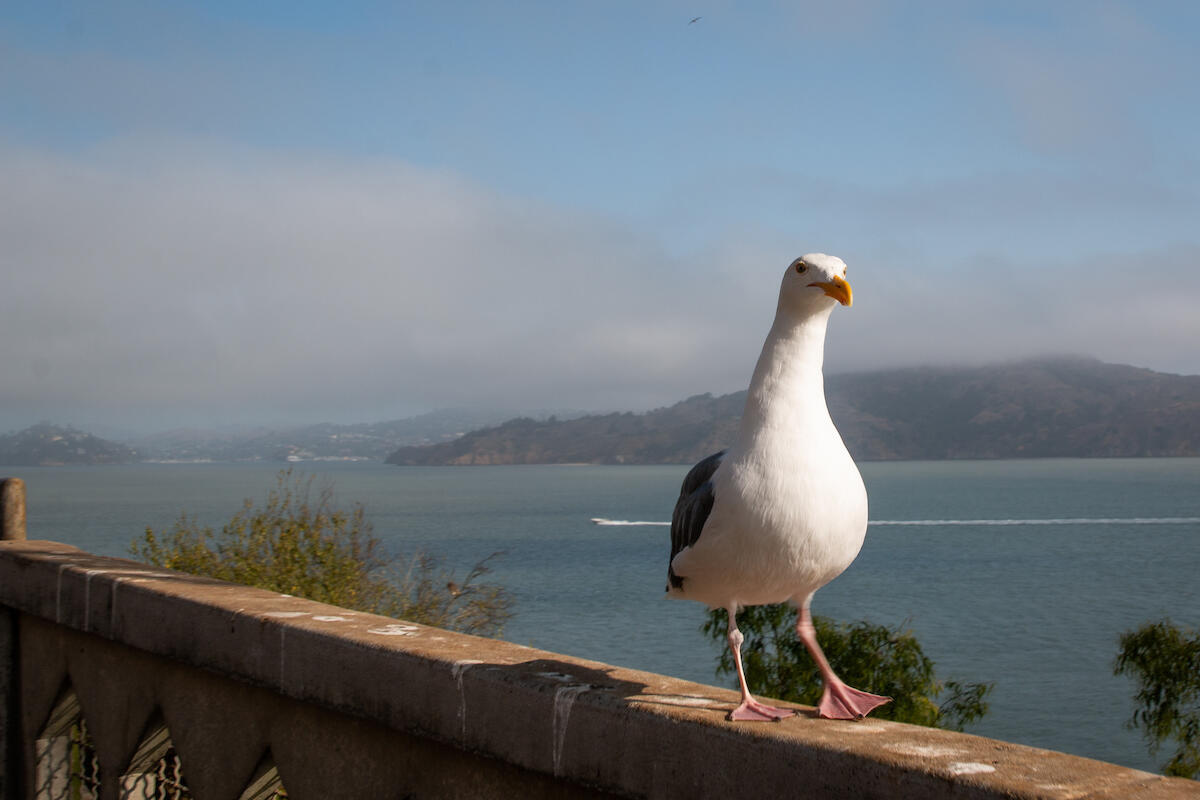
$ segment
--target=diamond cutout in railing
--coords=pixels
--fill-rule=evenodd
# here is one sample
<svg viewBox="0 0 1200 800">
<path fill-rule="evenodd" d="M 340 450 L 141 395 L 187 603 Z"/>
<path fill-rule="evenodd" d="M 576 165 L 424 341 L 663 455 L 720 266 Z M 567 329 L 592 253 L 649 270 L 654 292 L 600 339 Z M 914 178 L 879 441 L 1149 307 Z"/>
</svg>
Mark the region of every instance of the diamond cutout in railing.
<svg viewBox="0 0 1200 800">
<path fill-rule="evenodd" d="M 269 750 L 259 762 L 252 779 L 240 796 L 238 800 L 287 800 L 288 795 L 271 754 Z"/>
<path fill-rule="evenodd" d="M 53 709 L 36 742 L 35 795 L 40 800 L 93 800 L 99 795 L 100 773 L 97 756 L 76 693 L 68 684 L 63 688 Z"/>
<path fill-rule="evenodd" d="M 100 769 L 95 749 L 76 694 L 68 684 L 61 692 L 55 705 L 35 744 L 35 797 L 39 800 L 96 800 L 100 791 Z"/>
<path fill-rule="evenodd" d="M 179 756 L 172 743 L 169 731 L 160 715 L 156 714 L 147 725 L 142 740 L 122 777 L 120 797 L 124 800 L 192 800 L 182 773 L 182 766 Z"/>
</svg>

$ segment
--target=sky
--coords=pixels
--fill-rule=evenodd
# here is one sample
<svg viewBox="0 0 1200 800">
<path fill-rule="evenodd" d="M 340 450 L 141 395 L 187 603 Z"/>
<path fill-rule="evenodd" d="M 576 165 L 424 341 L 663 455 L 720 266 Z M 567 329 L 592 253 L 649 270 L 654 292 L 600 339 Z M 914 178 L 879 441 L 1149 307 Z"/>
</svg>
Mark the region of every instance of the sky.
<svg viewBox="0 0 1200 800">
<path fill-rule="evenodd" d="M 1078 354 L 1175 373 L 1200 374 L 1200 3 L 1184 2 L 890 2 L 379 2 L 6 2 L 0 5 L 0 434 L 44 420 L 100 431 L 148 432 L 176 427 L 384 421 L 441 408 L 647 410 L 699 393 L 744 389 L 772 318 L 781 273 L 797 255 L 825 251 L 847 260 L 855 305 L 834 310 L 826 351 L 826 373 L 921 365 L 978 364 L 1042 355 Z"/>
</svg>

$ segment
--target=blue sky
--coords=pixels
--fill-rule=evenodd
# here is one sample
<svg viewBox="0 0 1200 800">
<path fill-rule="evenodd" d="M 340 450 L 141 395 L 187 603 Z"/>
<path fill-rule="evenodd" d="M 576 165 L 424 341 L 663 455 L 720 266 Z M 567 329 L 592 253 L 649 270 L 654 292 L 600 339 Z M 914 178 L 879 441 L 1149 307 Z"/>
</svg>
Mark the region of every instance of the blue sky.
<svg viewBox="0 0 1200 800">
<path fill-rule="evenodd" d="M 819 3 L 5 3 L 0 10 L 0 265 L 8 290 L 0 296 L 0 430 L 44 420 L 142 429 L 197 424 L 378 420 L 444 407 L 646 409 L 698 392 L 743 389 L 769 322 L 780 273 L 794 256 L 815 250 L 841 255 L 850 265 L 857 303 L 834 315 L 826 363 L 829 372 L 930 363 L 976 363 L 1048 353 L 1078 353 L 1175 372 L 1200 373 L 1200 119 L 1200 6 L 1188 3 L 853 2 Z"/>
</svg>

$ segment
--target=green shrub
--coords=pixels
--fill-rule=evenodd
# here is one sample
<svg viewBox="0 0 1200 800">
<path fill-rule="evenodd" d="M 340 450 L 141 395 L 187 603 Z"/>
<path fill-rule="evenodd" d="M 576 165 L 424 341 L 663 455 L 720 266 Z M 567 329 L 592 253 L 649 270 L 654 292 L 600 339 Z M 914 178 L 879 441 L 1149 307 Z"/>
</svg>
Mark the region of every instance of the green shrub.
<svg viewBox="0 0 1200 800">
<path fill-rule="evenodd" d="M 1163 768 L 1166 775 L 1200 779 L 1200 631 L 1183 629 L 1164 619 L 1122 634 L 1119 639 L 1119 650 L 1113 674 L 1126 674 L 1136 679 L 1138 688 L 1135 698 L 1137 706 L 1128 725 L 1132 728 L 1141 728 L 1154 754 L 1166 740 L 1174 740 L 1179 746 Z"/>
<path fill-rule="evenodd" d="M 934 662 L 926 656 L 913 632 L 862 621 L 841 624 L 825 617 L 812 617 L 818 639 L 833 670 L 853 687 L 893 698 L 892 702 L 871 712 L 876 717 L 920 725 L 960 730 L 967 724 L 983 717 L 988 711 L 987 695 L 994 685 L 937 679 Z M 795 632 L 795 611 L 788 603 L 747 607 L 738 613 L 736 624 L 745 637 L 741 652 L 748 685 L 753 693 L 808 705 L 817 705 L 824 689 L 819 670 Z M 725 644 L 728 620 L 723 610 L 712 610 L 701 629 L 713 639 Z M 716 671 L 718 676 L 736 674 L 731 651 L 724 647 Z"/>
<path fill-rule="evenodd" d="M 401 559 L 385 552 L 360 504 L 349 511 L 336 507 L 332 488 L 313 492 L 313 478 L 294 475 L 291 469 L 280 472 L 264 506 L 258 507 L 249 499 L 218 532 L 183 514 L 169 531 L 158 533 L 147 527 L 142 538 L 131 545 L 133 556 L 154 565 L 276 591 L 347 608 L 480 635 L 498 635 L 512 614 L 512 597 L 503 587 L 479 581 L 490 572 L 488 563 L 498 552 L 478 562 L 459 583 L 438 557 L 420 553 Z"/>
</svg>

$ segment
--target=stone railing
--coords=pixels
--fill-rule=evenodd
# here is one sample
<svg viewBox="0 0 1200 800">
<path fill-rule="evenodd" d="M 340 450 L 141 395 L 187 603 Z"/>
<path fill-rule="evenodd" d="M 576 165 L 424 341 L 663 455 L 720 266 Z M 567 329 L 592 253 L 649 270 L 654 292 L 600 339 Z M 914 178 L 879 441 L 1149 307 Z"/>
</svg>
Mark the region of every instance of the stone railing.
<svg viewBox="0 0 1200 800">
<path fill-rule="evenodd" d="M 0 545 L 0 798 L 184 798 L 238 800 L 277 798 L 595 797 L 1116 798 L 1200 798 L 1200 784 L 995 740 L 877 720 L 841 722 L 815 719 L 810 709 L 780 724 L 729 724 L 724 717 L 737 700 L 731 691 L 390 619 L 92 554 L 55 542 L 21 540 L 10 527 Z"/>
</svg>

